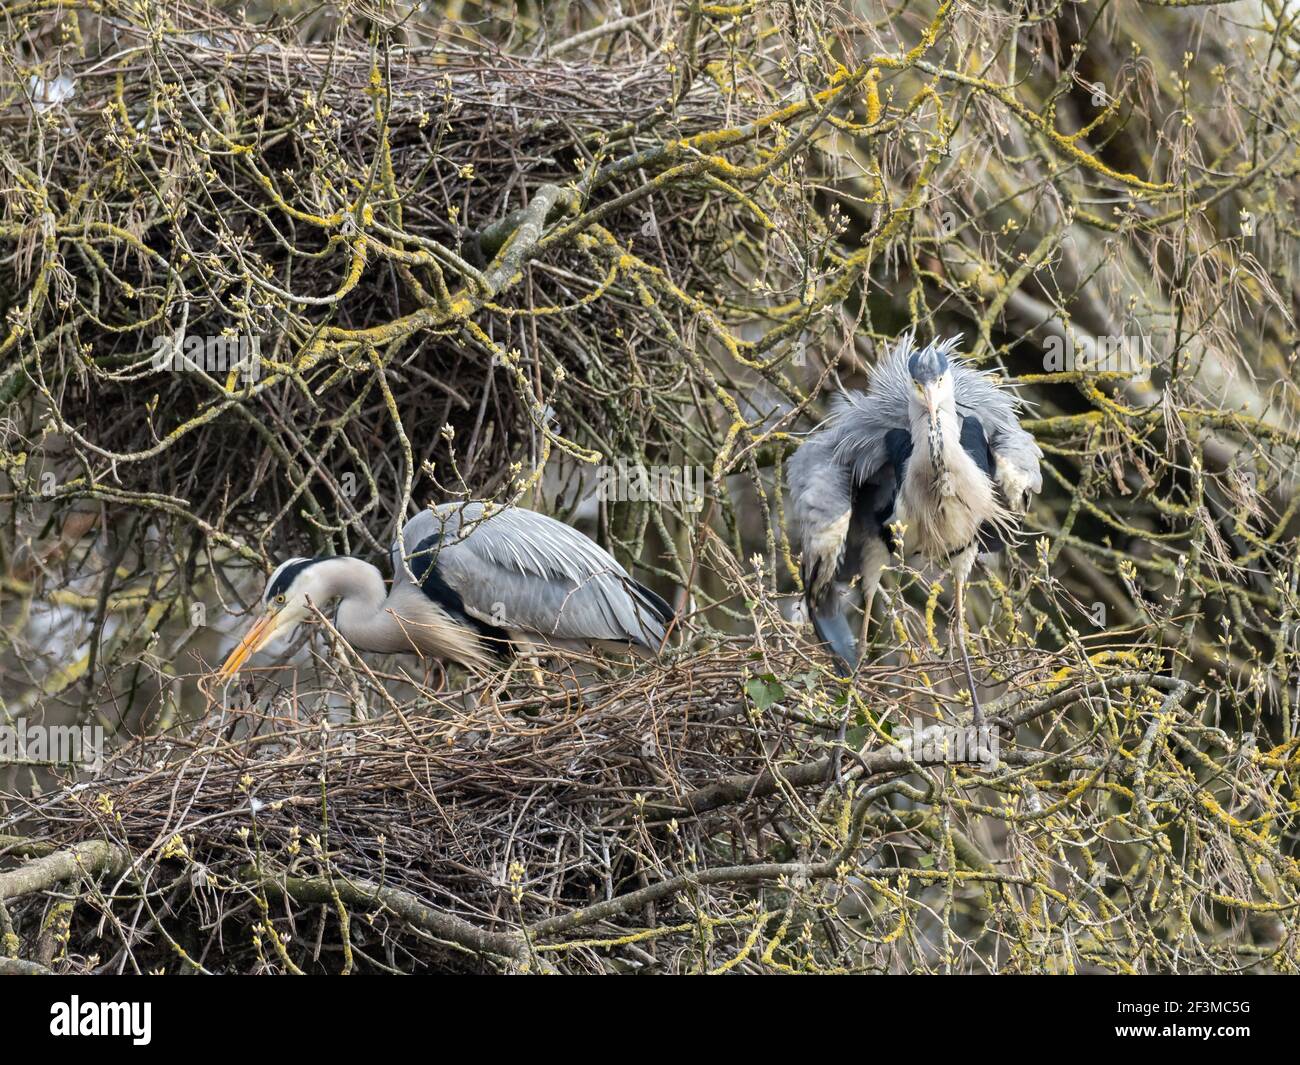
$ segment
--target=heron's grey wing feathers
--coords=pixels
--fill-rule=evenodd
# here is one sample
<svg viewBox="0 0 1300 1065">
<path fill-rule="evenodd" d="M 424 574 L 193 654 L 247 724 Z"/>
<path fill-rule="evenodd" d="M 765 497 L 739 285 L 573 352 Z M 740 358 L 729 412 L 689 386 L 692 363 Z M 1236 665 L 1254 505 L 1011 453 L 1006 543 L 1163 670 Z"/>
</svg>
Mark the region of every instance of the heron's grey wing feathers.
<svg viewBox="0 0 1300 1065">
<path fill-rule="evenodd" d="M 486 511 L 482 503 L 442 504 L 413 518 L 402 530 L 408 556 L 430 537 L 437 537 L 435 562 L 445 583 L 461 597 L 466 613 L 501 628 L 524 630 L 555 639 L 630 641 L 657 653 L 663 641 L 672 610 L 660 597 L 631 578 L 616 560 L 582 533 L 545 515 L 513 506 Z M 403 580 L 403 566 L 395 550 L 394 571 Z"/>
<path fill-rule="evenodd" d="M 976 417 L 983 426 L 990 448 L 996 459 L 995 477 L 1010 507 L 1021 514 L 1027 510 L 1032 495 L 1042 491 L 1041 462 L 1042 452 L 1034 437 L 1021 426 L 1019 416 L 1021 404 L 1014 392 L 1001 386 L 996 378 L 957 360 L 953 361 L 954 389 L 959 413 Z"/>
<path fill-rule="evenodd" d="M 802 551 L 805 592 L 819 636 L 843 659 L 849 644 L 838 627 L 837 581 L 849 553 L 870 542 L 871 533 L 879 529 L 881 510 L 890 510 L 888 488 L 900 483 L 907 456 L 900 441 L 911 436 L 910 404 L 914 386 L 908 362 L 917 347 L 910 333 L 898 339 L 873 370 L 867 391 L 844 391 L 833 399 L 827 420 L 807 436 L 787 465 L 793 523 Z M 1032 435 L 1019 425 L 1019 400 L 1003 381 L 964 362 L 956 353 L 961 339 L 960 334 L 932 346 L 950 361 L 957 415 L 975 418 L 983 434 L 970 433 L 982 436 L 993 461 L 984 456 L 1011 509 L 1024 513 L 1032 494 L 1041 490 L 1040 450 Z"/>
<path fill-rule="evenodd" d="M 890 430 L 909 428 L 908 399 L 911 388 L 907 361 L 913 349 L 910 338 L 904 336 L 875 368 L 867 391 L 844 391 L 832 399 L 830 413 L 824 423 L 805 439 L 787 465 L 792 501 L 792 513 L 803 553 L 804 577 L 810 599 L 818 600 L 828 593 L 842 562 L 851 519 L 855 487 L 877 481 L 883 467 L 891 461 L 887 439 Z"/>
<path fill-rule="evenodd" d="M 788 462 L 787 477 L 791 492 L 792 516 L 803 555 L 802 567 L 804 583 L 810 599 L 821 599 L 830 588 L 841 565 L 852 513 L 852 485 L 848 468 L 834 459 L 834 442 L 829 435 L 813 435 L 805 440 Z"/>
</svg>

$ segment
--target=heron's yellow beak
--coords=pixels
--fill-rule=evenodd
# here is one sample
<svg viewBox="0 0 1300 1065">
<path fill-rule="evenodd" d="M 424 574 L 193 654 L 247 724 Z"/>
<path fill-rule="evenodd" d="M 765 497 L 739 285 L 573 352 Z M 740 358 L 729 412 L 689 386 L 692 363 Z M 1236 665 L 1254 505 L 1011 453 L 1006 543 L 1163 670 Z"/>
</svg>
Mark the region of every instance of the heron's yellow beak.
<svg viewBox="0 0 1300 1065">
<path fill-rule="evenodd" d="M 283 626 L 280 611 L 268 611 L 258 618 L 240 642 L 232 651 L 217 672 L 219 679 L 226 680 L 237 674 L 246 660 L 272 640 Z"/>
</svg>

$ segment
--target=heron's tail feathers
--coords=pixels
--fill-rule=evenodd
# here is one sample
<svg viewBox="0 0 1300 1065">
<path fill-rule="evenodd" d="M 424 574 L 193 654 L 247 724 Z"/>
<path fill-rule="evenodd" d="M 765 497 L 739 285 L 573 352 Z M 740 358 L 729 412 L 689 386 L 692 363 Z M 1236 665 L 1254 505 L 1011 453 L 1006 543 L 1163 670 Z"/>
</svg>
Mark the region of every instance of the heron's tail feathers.
<svg viewBox="0 0 1300 1065">
<path fill-rule="evenodd" d="M 820 601 L 808 600 L 809 612 L 817 637 L 829 650 L 845 674 L 850 675 L 856 667 L 858 659 L 858 648 L 851 629 L 844 614 L 837 594 L 833 593 Z"/>
<path fill-rule="evenodd" d="M 628 590 L 634 601 L 645 639 L 636 641 L 657 655 L 667 636 L 668 628 L 675 616 L 675 612 L 668 602 L 651 589 L 631 579 L 628 583 Z"/>
</svg>

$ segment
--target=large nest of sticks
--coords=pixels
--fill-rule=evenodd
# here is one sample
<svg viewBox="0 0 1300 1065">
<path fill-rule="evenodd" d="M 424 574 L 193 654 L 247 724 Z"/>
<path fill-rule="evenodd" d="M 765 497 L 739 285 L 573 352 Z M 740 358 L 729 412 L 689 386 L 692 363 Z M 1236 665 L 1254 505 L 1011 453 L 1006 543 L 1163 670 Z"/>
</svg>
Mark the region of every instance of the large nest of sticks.
<svg viewBox="0 0 1300 1065">
<path fill-rule="evenodd" d="M 1294 779 L 1300 757 L 1295 353 L 1300 284 L 1293 24 L 1266 10 L 1245 27 L 1217 8 L 978 10 L 945 0 L 859 5 L 633 3 L 604 21 L 579 5 L 204 4 L 23 1 L 4 12 L 0 113 L 0 971 L 88 971 L 1293 971 L 1300 937 Z M 798 549 L 786 527 L 783 463 L 840 385 L 862 385 L 883 348 L 907 328 L 927 339 L 963 333 L 965 355 L 1018 390 L 1044 454 L 1044 489 L 1008 557 L 979 571 L 970 598 L 971 650 L 994 730 L 966 743 L 970 709 L 948 644 L 953 605 L 940 577 L 893 560 L 857 677 L 840 679 L 803 624 Z M 657 663 L 553 662 L 484 678 L 357 655 L 327 632 L 222 692 L 210 677 L 274 564 L 293 554 L 384 555 L 401 524 L 428 502 L 472 498 L 533 507 L 580 526 L 678 609 L 672 644 Z M 109 759 L 96 769 L 9 742 L 31 728 L 95 728 Z M 627 470 L 680 473 L 677 493 L 596 490 Z"/>
<path fill-rule="evenodd" d="M 1189 683 L 1100 663 L 1093 679 L 1060 676 L 1059 659 L 1018 657 L 1021 688 L 988 708 L 999 733 L 1019 738 L 984 753 L 972 746 L 970 771 L 943 782 L 924 767 L 943 762 L 942 737 L 916 733 L 915 759 L 893 744 L 906 732 L 875 721 L 905 722 L 942 666 L 870 669 L 862 680 L 876 701 L 850 736 L 855 754 L 837 758 L 833 741 L 841 716 L 811 680 L 802 690 L 763 679 L 802 668 L 798 659 L 773 647 L 763 661 L 734 650 L 549 697 L 497 698 L 466 710 L 430 694 L 367 722 L 304 721 L 293 698 L 226 708 L 183 737 L 144 738 L 120 752 L 96 781 L 22 805 L 23 838 L 0 835 L 0 847 L 27 860 L 0 878 L 0 895 L 22 896 L 8 920 L 39 929 L 33 963 L 94 972 L 560 971 L 564 972 L 819 971 L 887 972 L 961 965 L 1005 971 L 1077 970 L 1103 965 L 1148 972 L 1172 965 L 1167 940 L 1183 929 L 1221 920 L 1232 899 L 1277 879 L 1247 823 L 1258 809 L 1280 810 L 1290 791 L 1279 781 L 1294 752 L 1244 750 L 1223 731 L 1173 723 L 1198 698 Z M 1186 971 L 1218 971 L 1267 954 L 1282 925 L 1264 909 L 1177 962 Z M 1088 835 L 1107 839 L 1107 847 L 1066 877 L 1049 874 L 1064 849 L 1079 848 Z M 1146 853 L 1145 839 L 1173 816 L 1189 831 L 1179 852 Z M 97 890 L 56 903 L 36 892 L 76 873 L 98 879 Z M 1150 884 L 1168 879 L 1181 903 L 1172 914 L 1150 909 L 1144 897 Z M 1074 928 L 1064 954 L 1033 948 L 1056 925 Z M 1067 753 L 1049 753 L 1038 745 L 1055 731 L 1068 734 Z M 1136 815 L 1110 808 L 1116 789 L 1133 799 Z M 1068 834 L 1057 829 L 1065 807 L 1073 811 Z M 1201 786 L 1229 769 L 1235 781 Z"/>
<path fill-rule="evenodd" d="M 710 128 L 720 106 L 718 87 L 708 80 L 677 94 L 663 60 L 539 62 L 493 50 L 374 45 L 362 25 L 312 48 L 292 34 L 256 31 L 183 10 L 163 28 L 106 15 L 80 24 L 89 61 L 18 87 L 10 100 L 9 168 L 17 181 L 7 211 L 15 270 L 0 281 L 0 304 L 21 307 L 20 292 L 49 293 L 22 328 L 42 334 L 32 353 L 5 367 L 0 393 L 8 401 L 41 396 L 61 435 L 40 469 L 71 479 L 78 445 L 122 460 L 114 490 L 171 497 L 187 470 L 202 470 L 203 488 L 186 499 L 188 515 L 263 550 L 265 515 L 307 510 L 315 527 L 285 530 L 318 550 L 341 519 L 345 543 L 381 502 L 454 493 L 517 492 L 544 449 L 671 460 L 674 443 L 662 425 L 677 416 L 646 401 L 680 378 L 678 346 L 620 269 L 620 257 L 634 251 L 684 291 L 712 302 L 727 277 L 717 257 L 755 222 L 705 180 L 665 183 L 653 200 L 625 194 L 644 184 L 666 137 L 683 138 Z M 256 366 L 211 365 L 179 374 L 188 337 L 257 338 Z M 375 455 L 379 441 L 393 441 L 394 420 L 410 428 L 411 484 L 395 463 Z M 38 50 L 68 24 L 56 19 L 23 42 Z M 727 108 L 736 123 L 756 112 L 756 102 Z M 594 221 L 565 227 L 582 206 Z M 624 248 L 608 230 L 633 234 Z M 367 371 L 386 366 L 383 386 Z"/>
</svg>

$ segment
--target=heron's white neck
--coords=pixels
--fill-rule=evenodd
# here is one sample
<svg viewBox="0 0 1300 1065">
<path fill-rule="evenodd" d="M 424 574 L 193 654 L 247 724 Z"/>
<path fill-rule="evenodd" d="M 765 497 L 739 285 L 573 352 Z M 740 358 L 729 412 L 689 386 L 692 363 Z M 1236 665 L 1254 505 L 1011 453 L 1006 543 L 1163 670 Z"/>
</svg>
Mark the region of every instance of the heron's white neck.
<svg viewBox="0 0 1300 1065">
<path fill-rule="evenodd" d="M 347 556 L 339 556 L 318 562 L 314 568 L 321 596 L 325 601 L 338 600 L 334 623 L 340 634 L 357 649 L 389 653 L 411 647 L 408 640 L 402 648 L 395 647 L 384 607 L 387 596 L 387 588 L 379 569 L 363 560 Z M 315 604 L 323 608 L 326 602 Z"/>
<path fill-rule="evenodd" d="M 907 536 L 908 549 L 917 551 L 933 559 L 943 559 L 975 542 L 984 521 L 1000 522 L 1005 516 L 1005 511 L 997 500 L 992 482 L 962 447 L 956 410 L 945 405 L 938 408 L 933 420 L 923 411 L 913 422 L 914 449 L 899 496 L 898 511 L 909 530 Z"/>
<path fill-rule="evenodd" d="M 342 556 L 317 563 L 323 572 L 325 593 L 339 600 L 334 622 L 339 634 L 358 650 L 387 654 L 413 653 L 454 659 L 465 664 L 486 664 L 491 660 L 473 631 L 455 621 L 420 589 L 406 581 L 396 581 L 390 593 L 379 570 L 365 561 L 347 556 Z"/>
<path fill-rule="evenodd" d="M 957 487 L 952 471 L 960 451 L 960 431 L 955 409 L 947 404 L 941 404 L 932 418 L 925 410 L 921 412 L 913 427 L 913 440 L 924 440 L 923 446 L 916 449 L 913 460 L 919 462 L 933 495 L 941 499 L 950 498 L 956 494 Z"/>
</svg>

